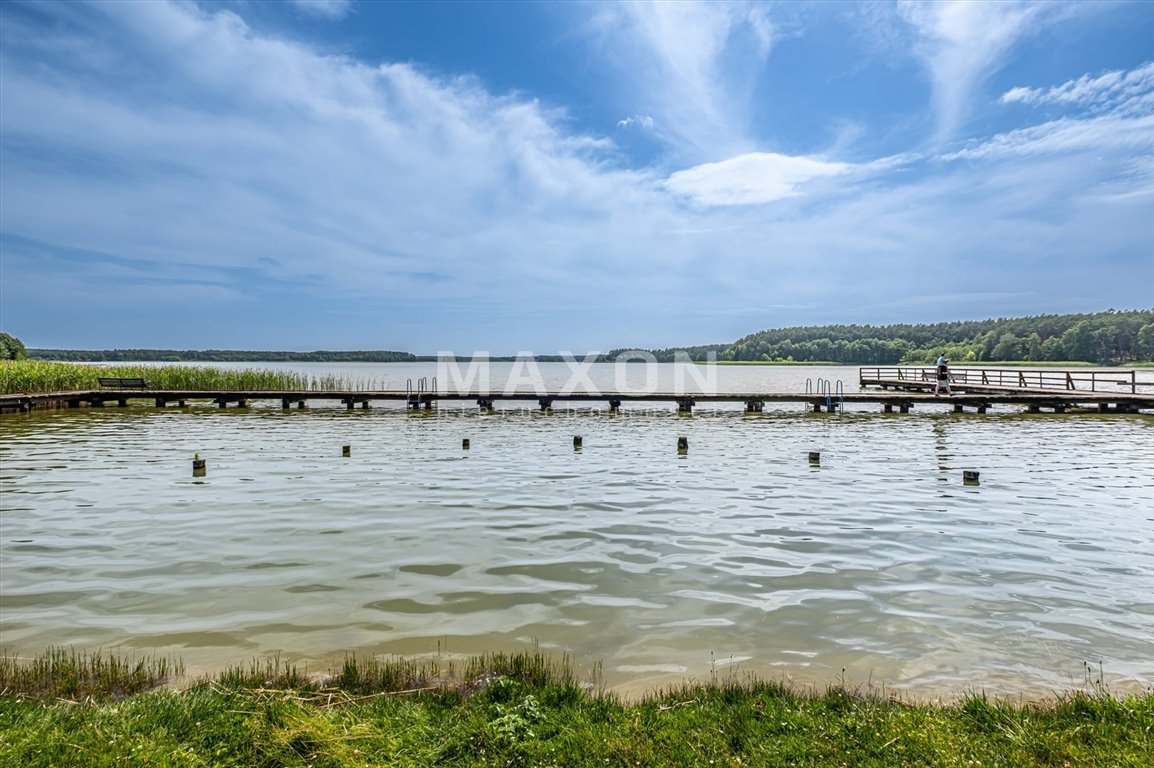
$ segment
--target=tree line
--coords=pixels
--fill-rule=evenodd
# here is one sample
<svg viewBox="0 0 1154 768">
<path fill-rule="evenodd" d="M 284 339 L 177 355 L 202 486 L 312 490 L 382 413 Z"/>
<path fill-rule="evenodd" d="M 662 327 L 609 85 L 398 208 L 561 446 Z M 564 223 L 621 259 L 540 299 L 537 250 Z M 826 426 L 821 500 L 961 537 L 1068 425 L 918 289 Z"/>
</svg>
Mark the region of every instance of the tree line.
<svg viewBox="0 0 1154 768">
<path fill-rule="evenodd" d="M 391 351 L 329 351 L 321 350 L 309 352 L 236 350 L 115 349 L 109 350 L 77 350 L 32 348 L 27 351 L 27 356 L 32 359 L 77 362 L 167 361 L 176 362 L 409 362 L 417 359 L 410 353 Z"/>
<path fill-rule="evenodd" d="M 955 363 L 994 361 L 1045 362 L 1074 361 L 1106 365 L 1154 361 L 1154 310 L 1109 310 L 1101 313 L 1050 315 L 927 324 L 809 326 L 767 330 L 751 334 L 717 351 L 719 361 L 819 361 L 860 364 L 919 364 L 932 362 L 942 351 Z"/>
</svg>

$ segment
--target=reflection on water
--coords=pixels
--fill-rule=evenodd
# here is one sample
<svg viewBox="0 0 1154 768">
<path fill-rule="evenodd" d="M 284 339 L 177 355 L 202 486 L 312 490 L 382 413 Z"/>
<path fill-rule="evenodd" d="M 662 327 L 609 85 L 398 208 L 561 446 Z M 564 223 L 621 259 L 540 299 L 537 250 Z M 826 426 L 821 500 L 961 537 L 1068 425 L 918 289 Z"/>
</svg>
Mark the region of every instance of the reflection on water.
<svg viewBox="0 0 1154 768">
<path fill-rule="evenodd" d="M 339 408 L 165 411 L 132 408 L 5 417 L 0 422 L 0 641 L 9 652 L 34 653 L 51 643 L 174 653 L 205 670 L 275 652 L 324 668 L 348 651 L 412 654 L 510 649 L 532 644 L 567 652 L 581 665 L 602 661 L 609 683 L 651 684 L 724 666 L 823 683 L 841 674 L 927 693 L 975 688 L 1030 692 L 1081 684 L 1083 661 L 1102 662 L 1114 685 L 1154 683 L 1154 425 L 1147 416 L 910 415 L 699 412 L 696 416 L 450 412 L 431 416 L 387 409 L 347 413 Z M 191 478 L 192 454 L 208 459 L 207 478 Z M 962 469 L 981 470 L 981 486 L 962 486 Z M 689 454 L 678 456 L 677 437 L 689 437 Z M 821 466 L 808 465 L 809 450 L 821 450 Z"/>
</svg>

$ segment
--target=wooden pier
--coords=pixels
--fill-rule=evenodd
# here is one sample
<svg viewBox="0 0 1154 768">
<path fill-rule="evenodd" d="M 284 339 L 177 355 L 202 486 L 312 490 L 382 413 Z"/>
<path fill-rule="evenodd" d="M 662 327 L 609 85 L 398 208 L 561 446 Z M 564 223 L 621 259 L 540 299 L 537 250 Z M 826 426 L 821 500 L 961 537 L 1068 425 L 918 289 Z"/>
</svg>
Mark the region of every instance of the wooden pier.
<svg viewBox="0 0 1154 768">
<path fill-rule="evenodd" d="M 128 407 L 130 402 L 161 408 L 174 405 L 183 407 L 193 403 L 244 408 L 256 401 L 278 401 L 283 409 L 304 408 L 309 401 L 337 401 L 349 410 L 370 408 L 373 402 L 401 404 L 410 410 L 431 411 L 443 404 L 493 410 L 498 403 L 527 404 L 546 413 L 557 404 L 603 406 L 612 413 L 627 405 L 675 406 L 679 413 L 692 413 L 695 407 L 716 404 L 743 404 L 747 413 L 761 413 L 767 404 L 800 404 L 812 412 L 841 411 L 852 405 L 875 405 L 885 412 L 908 413 L 918 405 L 949 405 L 954 412 L 973 411 L 984 413 L 994 407 L 1024 408 L 1028 412 L 1050 411 L 1059 413 L 1074 409 L 1091 409 L 1097 411 L 1137 412 L 1154 409 L 1154 388 L 1141 392 L 1135 383 L 1134 391 L 1066 389 L 1062 390 L 1036 387 L 1001 387 L 955 380 L 953 395 L 936 396 L 929 391 L 932 382 L 903 374 L 892 379 L 874 374 L 898 369 L 862 369 L 862 386 L 878 386 L 879 390 L 854 392 L 736 393 L 693 394 L 610 392 L 490 392 L 254 390 L 161 390 L 130 388 L 0 396 L 0 412 L 27 412 L 39 409 L 119 406 Z M 907 369 L 933 372 L 933 368 Z"/>
<path fill-rule="evenodd" d="M 1154 370 L 1140 380 L 1136 369 L 1118 371 L 1038 369 L 951 367 L 949 373 L 951 389 L 968 392 L 1021 393 L 1041 392 L 1056 393 L 1107 393 L 1154 394 Z M 859 369 L 859 385 L 910 391 L 931 391 L 936 384 L 936 368 L 931 366 L 918 367 L 864 367 Z"/>
</svg>

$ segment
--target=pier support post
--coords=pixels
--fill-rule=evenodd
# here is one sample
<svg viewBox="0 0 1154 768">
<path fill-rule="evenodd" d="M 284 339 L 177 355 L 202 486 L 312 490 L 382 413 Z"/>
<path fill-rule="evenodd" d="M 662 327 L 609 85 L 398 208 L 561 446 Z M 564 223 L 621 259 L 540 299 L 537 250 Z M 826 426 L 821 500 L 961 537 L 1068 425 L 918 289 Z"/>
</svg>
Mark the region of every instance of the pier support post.
<svg viewBox="0 0 1154 768">
<path fill-rule="evenodd" d="M 186 406 L 186 401 L 182 399 L 178 401 L 178 407 L 183 408 L 187 407 Z"/>
<path fill-rule="evenodd" d="M 955 403 L 953 407 L 953 413 L 963 413 L 964 409 L 963 405 L 959 403 Z"/>
<path fill-rule="evenodd" d="M 883 403 L 883 413 L 893 413 L 893 403 Z"/>
<path fill-rule="evenodd" d="M 291 402 L 288 398 L 282 398 L 282 409 L 287 410 L 290 408 Z"/>
<path fill-rule="evenodd" d="M 368 400 L 367 399 L 362 401 L 361 402 L 361 406 L 362 410 L 369 410 L 370 408 L 370 404 Z"/>
<path fill-rule="evenodd" d="M 91 408 L 102 408 L 104 405 L 104 401 L 100 399 L 92 399 L 89 404 Z"/>
<path fill-rule="evenodd" d="M 901 403 L 899 406 L 899 412 L 903 414 L 908 414 L 912 406 L 910 403 Z"/>
<path fill-rule="evenodd" d="M 764 406 L 764 401 L 758 400 L 746 400 L 746 412 L 748 413 L 763 412 Z"/>
<path fill-rule="evenodd" d="M 677 400 L 677 407 L 678 413 L 685 414 L 691 414 L 695 401 L 688 398 L 685 398 Z"/>
<path fill-rule="evenodd" d="M 1030 404 L 1027 408 L 1027 413 L 1040 413 L 1040 407 L 1035 404 Z"/>
<path fill-rule="evenodd" d="M 165 408 L 167 404 L 167 401 L 161 398 L 155 398 L 154 404 L 156 408 Z"/>
<path fill-rule="evenodd" d="M 816 402 L 812 403 L 812 412 L 816 413 L 820 413 L 822 410 L 821 404 Z"/>
<path fill-rule="evenodd" d="M 986 414 L 989 407 L 989 403 L 982 403 L 977 406 L 977 413 L 982 414 Z"/>
<path fill-rule="evenodd" d="M 679 455 L 686 455 L 688 452 L 688 439 L 685 435 L 678 438 L 677 449 Z"/>
<path fill-rule="evenodd" d="M 479 398 L 477 401 L 477 405 L 489 413 L 492 413 L 494 410 L 494 400 L 490 398 Z"/>
<path fill-rule="evenodd" d="M 127 399 L 122 398 L 118 400 L 118 407 L 124 408 L 128 406 L 128 404 Z"/>
<path fill-rule="evenodd" d="M 554 400 L 546 398 L 542 398 L 538 400 L 539 406 L 541 412 L 546 412 L 551 411 L 552 407 L 553 401 Z"/>
<path fill-rule="evenodd" d="M 306 403 L 304 399 L 300 399 L 302 400 L 297 401 L 297 408 L 302 410 L 306 408 Z"/>
<path fill-rule="evenodd" d="M 620 411 L 622 401 L 618 399 L 611 399 L 608 401 L 610 412 L 616 413 Z"/>
</svg>

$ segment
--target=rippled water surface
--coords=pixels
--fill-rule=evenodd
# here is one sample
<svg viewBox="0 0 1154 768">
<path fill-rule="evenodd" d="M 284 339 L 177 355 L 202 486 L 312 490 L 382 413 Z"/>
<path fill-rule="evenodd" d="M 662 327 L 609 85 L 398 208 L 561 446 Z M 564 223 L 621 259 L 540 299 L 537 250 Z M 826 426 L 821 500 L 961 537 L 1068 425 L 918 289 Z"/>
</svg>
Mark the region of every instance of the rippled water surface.
<svg viewBox="0 0 1154 768">
<path fill-rule="evenodd" d="M 1033 693 L 1083 683 L 1085 661 L 1099 663 L 1115 686 L 1154 684 L 1154 423 L 1148 415 L 952 414 L 944 407 L 901 416 L 867 408 L 841 415 L 809 414 L 796 406 L 750 417 L 735 409 L 700 410 L 695 414 L 507 411 L 485 416 L 467 408 L 413 415 L 395 408 L 279 410 L 112 408 L 0 417 L 0 641 L 8 652 L 28 654 L 61 644 L 177 654 L 200 670 L 274 653 L 324 669 L 348 651 L 404 654 L 465 653 L 539 646 L 569 653 L 581 667 L 601 661 L 609 684 L 647 685 L 729 667 L 821 683 L 845 675 L 930 694 L 976 688 Z M 208 460 L 207 478 L 190 477 L 194 452 Z M 981 471 L 981 486 L 962 485 L 963 469 Z M 726 385 L 750 392 L 744 371 Z M 677 437 L 689 438 L 689 454 L 677 455 Z M 822 451 L 819 467 L 806 461 L 811 450 Z"/>
</svg>

